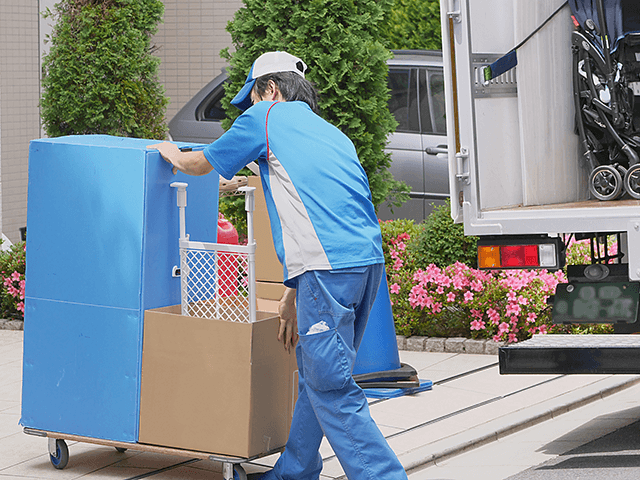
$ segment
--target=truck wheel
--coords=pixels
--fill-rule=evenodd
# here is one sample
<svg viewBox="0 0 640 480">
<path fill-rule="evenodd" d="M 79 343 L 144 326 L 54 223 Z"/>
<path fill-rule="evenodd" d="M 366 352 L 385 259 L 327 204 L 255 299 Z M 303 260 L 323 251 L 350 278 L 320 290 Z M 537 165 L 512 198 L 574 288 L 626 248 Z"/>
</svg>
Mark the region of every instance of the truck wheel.
<svg viewBox="0 0 640 480">
<path fill-rule="evenodd" d="M 608 165 L 601 165 L 593 170 L 590 175 L 589 184 L 590 191 L 595 198 L 602 201 L 606 201 L 616 199 L 622 191 L 623 183 L 621 174 L 613 167 Z"/>
<path fill-rule="evenodd" d="M 69 458 L 69 453 L 67 445 L 65 441 L 57 438 L 56 443 L 56 456 L 50 454 L 50 460 L 52 465 L 57 469 L 63 469 L 67 466 Z"/>
<path fill-rule="evenodd" d="M 640 199 L 640 164 L 637 164 L 630 167 L 627 171 L 624 178 L 624 188 L 628 194 L 632 197 L 636 199 Z"/>
</svg>

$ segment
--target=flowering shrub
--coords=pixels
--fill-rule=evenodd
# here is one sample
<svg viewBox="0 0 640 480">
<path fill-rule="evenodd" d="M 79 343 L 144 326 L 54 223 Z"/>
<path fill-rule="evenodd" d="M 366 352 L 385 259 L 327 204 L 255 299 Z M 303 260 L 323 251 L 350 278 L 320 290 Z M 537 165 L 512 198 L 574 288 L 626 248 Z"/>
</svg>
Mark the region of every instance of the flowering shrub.
<svg viewBox="0 0 640 480">
<path fill-rule="evenodd" d="M 496 341 L 514 342 L 525 339 L 536 333 L 547 333 L 551 327 L 550 310 L 546 303 L 548 296 L 554 293 L 558 283 L 565 280 L 563 272 L 550 273 L 544 270 L 538 271 L 519 270 L 496 272 L 486 272 L 474 269 L 458 262 L 445 268 L 429 265 L 425 270 L 419 269 L 412 275 L 408 284 L 393 282 L 390 286 L 391 297 L 398 313 L 408 304 L 412 313 L 395 316 L 398 333 L 406 335 L 414 334 L 432 336 L 463 336 L 469 338 L 491 338 Z M 400 280 L 392 272 L 391 280 Z"/>
<path fill-rule="evenodd" d="M 381 222 L 388 284 L 397 333 L 405 336 L 418 335 L 438 337 L 461 337 L 502 341 L 510 343 L 524 340 L 537 333 L 611 333 L 611 325 L 553 325 L 551 317 L 551 309 L 547 302 L 548 297 L 554 294 L 557 284 L 567 280 L 564 271 L 550 272 L 543 270 L 509 270 L 494 272 L 477 270 L 459 262 L 443 267 L 430 264 L 420 269 L 419 249 L 415 249 L 415 238 L 422 233 L 423 226 L 417 226 L 410 220 Z M 571 242 L 567 251 L 568 263 L 590 263 L 590 246 L 588 241 Z M 615 253 L 617 245 L 609 242 L 609 254 Z"/>
<path fill-rule="evenodd" d="M 0 295 L 0 317 L 6 319 L 15 319 L 24 320 L 25 276 L 26 257 L 25 252 L 26 246 L 25 242 L 21 242 L 14 245 L 7 251 L 0 252 L 0 274 L 2 277 L 2 289 Z"/>
<path fill-rule="evenodd" d="M 568 266 L 569 265 L 587 265 L 591 263 L 591 245 L 589 239 L 577 241 L 572 236 L 567 247 L 566 256 Z M 607 237 L 607 253 L 611 256 L 618 254 L 618 246 L 616 236 L 612 235 Z M 599 244 L 599 255 L 604 257 L 604 246 Z"/>
</svg>

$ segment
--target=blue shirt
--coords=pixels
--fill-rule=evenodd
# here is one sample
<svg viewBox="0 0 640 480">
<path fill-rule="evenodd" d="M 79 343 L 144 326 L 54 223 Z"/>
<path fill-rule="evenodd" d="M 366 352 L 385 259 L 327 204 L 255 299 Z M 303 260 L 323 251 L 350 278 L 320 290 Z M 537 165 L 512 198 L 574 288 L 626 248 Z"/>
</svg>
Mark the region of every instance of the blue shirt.
<svg viewBox="0 0 640 480">
<path fill-rule="evenodd" d="M 278 102 L 262 101 L 246 110 L 226 133 L 204 149 L 204 155 L 218 173 L 228 179 L 249 163 L 257 159 L 268 209 L 276 253 L 284 268 L 285 285 L 294 286 L 288 281 L 309 270 L 329 270 L 369 265 L 384 262 L 380 229 L 373 205 L 367 177 L 358 159 L 353 143 L 341 131 L 318 116 L 303 102 Z M 267 113 L 268 117 L 268 149 L 267 144 Z"/>
</svg>

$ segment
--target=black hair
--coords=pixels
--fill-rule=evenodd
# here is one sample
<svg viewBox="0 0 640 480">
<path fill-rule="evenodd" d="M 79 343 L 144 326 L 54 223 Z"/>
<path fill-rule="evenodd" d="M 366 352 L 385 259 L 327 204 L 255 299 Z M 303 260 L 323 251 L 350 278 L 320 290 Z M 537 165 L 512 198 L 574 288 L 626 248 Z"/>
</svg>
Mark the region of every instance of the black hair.
<svg viewBox="0 0 640 480">
<path fill-rule="evenodd" d="M 319 113 L 318 106 L 318 95 L 312 83 L 307 80 L 300 75 L 294 72 L 279 72 L 275 73 L 267 74 L 257 78 L 254 87 L 258 96 L 263 97 L 270 79 L 276 84 L 282 96 L 285 101 L 302 101 L 308 104 L 312 110 L 317 114 Z"/>
</svg>

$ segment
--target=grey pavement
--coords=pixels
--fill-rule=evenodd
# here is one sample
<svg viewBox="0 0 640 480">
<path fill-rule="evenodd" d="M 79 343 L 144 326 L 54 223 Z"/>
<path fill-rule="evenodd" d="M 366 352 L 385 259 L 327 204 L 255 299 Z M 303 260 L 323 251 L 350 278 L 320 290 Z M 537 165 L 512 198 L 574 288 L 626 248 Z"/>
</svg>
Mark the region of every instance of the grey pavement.
<svg viewBox="0 0 640 480">
<path fill-rule="evenodd" d="M 557 456 L 587 442 L 637 421 L 640 411 L 633 402 L 640 394 L 640 376 L 591 375 L 573 376 L 551 375 L 525 375 L 499 376 L 496 355 L 400 351 L 401 360 L 417 369 L 421 378 L 435 382 L 432 390 L 414 395 L 385 400 L 371 400 L 370 407 L 374 419 L 407 470 L 411 480 L 442 479 L 502 479 Z M 70 460 L 65 470 L 55 470 L 50 464 L 46 439 L 24 434 L 19 426 L 22 365 L 22 332 L 0 330 L 0 479 L 74 479 L 82 477 L 129 479 L 184 462 L 186 458 L 148 453 L 133 446 L 122 454 L 112 447 L 69 442 Z M 164 479 L 193 478 L 221 479 L 221 465 L 204 459 L 156 474 L 151 478 Z M 329 445 L 324 443 L 321 450 L 324 460 L 323 480 L 346 478 Z M 259 471 L 272 464 L 277 456 L 263 458 L 244 466 L 248 472 Z M 540 451 L 540 444 L 550 446 Z M 582 428 L 580 437 L 574 433 Z"/>
</svg>

